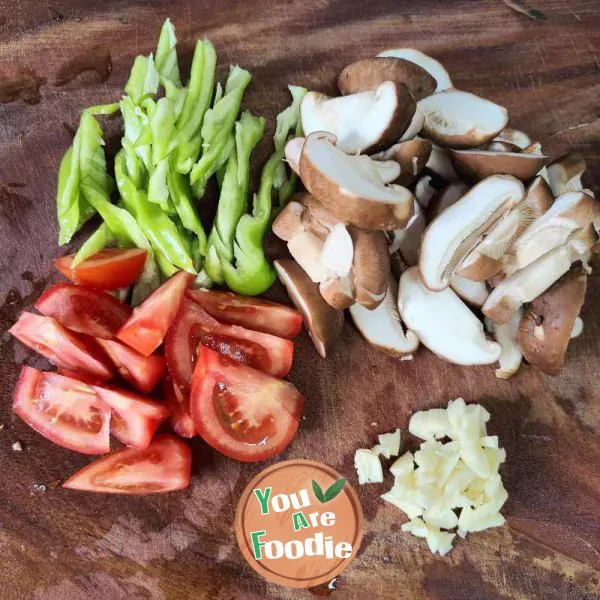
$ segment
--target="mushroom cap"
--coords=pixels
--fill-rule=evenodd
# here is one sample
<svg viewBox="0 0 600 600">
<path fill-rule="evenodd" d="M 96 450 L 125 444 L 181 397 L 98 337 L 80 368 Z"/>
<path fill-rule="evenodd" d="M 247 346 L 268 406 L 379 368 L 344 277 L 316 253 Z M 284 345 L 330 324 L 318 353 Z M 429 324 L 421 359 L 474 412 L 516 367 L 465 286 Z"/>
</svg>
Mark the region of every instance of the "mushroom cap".
<svg viewBox="0 0 600 600">
<path fill-rule="evenodd" d="M 424 284 L 432 291 L 440 291 L 446 288 L 452 275 L 457 269 L 463 260 L 479 242 L 484 233 L 506 212 L 524 198 L 524 188 L 522 183 L 512 176 L 495 175 L 480 182 L 470 190 L 459 200 L 445 210 L 430 223 L 424 233 L 419 260 L 419 273 Z"/>
<path fill-rule="evenodd" d="M 331 350 L 339 338 L 343 328 L 344 319 L 343 312 L 335 309 L 325 302 L 320 293 L 318 285 L 312 282 L 303 270 L 294 260 L 283 259 L 274 261 L 274 266 L 281 282 L 285 287 L 293 303 L 302 315 L 306 327 L 318 353 L 324 358 Z"/>
<path fill-rule="evenodd" d="M 335 309 L 342 310 L 351 307 L 354 303 L 355 290 L 353 288 L 351 277 L 338 277 L 329 279 L 320 283 L 319 288 L 321 295 L 326 302 Z"/>
<path fill-rule="evenodd" d="M 550 186 L 554 195 L 558 196 L 566 192 L 571 192 L 580 191 L 583 187 L 581 179 L 586 169 L 586 162 L 583 156 L 579 153 L 569 153 L 557 159 L 547 167 L 548 178 Z"/>
<path fill-rule="evenodd" d="M 394 182 L 407 187 L 410 185 L 418 178 L 428 161 L 432 150 L 432 145 L 431 141 L 420 138 L 413 139 L 395 144 L 386 150 L 372 157 L 377 160 L 390 160 L 396 162 L 400 167 L 400 175 Z"/>
<path fill-rule="evenodd" d="M 277 216 L 272 225 L 272 231 L 277 237 L 285 241 L 289 241 L 300 231 L 304 229 L 302 218 L 305 208 L 298 200 L 290 200 Z"/>
<path fill-rule="evenodd" d="M 303 184 L 309 192 L 335 216 L 346 222 L 365 229 L 392 230 L 405 225 L 412 215 L 414 200 L 412 193 L 407 189 L 398 185 L 386 185 L 380 174 L 381 163 L 364 156 L 348 156 L 332 143 L 332 139 L 322 134 L 314 134 L 308 137 L 303 147 L 300 163 L 300 173 Z"/>
<path fill-rule="evenodd" d="M 434 95 L 419 101 L 419 107 L 425 114 L 424 135 L 438 144 L 454 148 L 471 148 L 483 145 L 493 139 L 505 126 L 508 120 L 508 114 L 505 108 L 487 100 L 467 92 L 452 89 Z"/>
<path fill-rule="evenodd" d="M 376 57 L 359 60 L 345 67 L 338 78 L 338 87 L 343 95 L 351 94 L 377 88 L 382 82 L 391 81 L 404 84 L 417 101 L 434 93 L 438 82 L 424 69 L 415 63 L 404 59 L 393 57 Z"/>
<path fill-rule="evenodd" d="M 415 333 L 409 330 L 405 332 L 403 328 L 397 306 L 397 293 L 398 285 L 391 275 L 385 297 L 382 303 L 374 309 L 370 310 L 358 304 L 351 306 L 349 312 L 356 326 L 366 340 L 373 346 L 395 357 L 409 356 L 415 352 L 419 344 L 419 340 Z"/>
<path fill-rule="evenodd" d="M 406 86 L 387 80 L 375 89 L 345 96 L 332 98 L 315 91 L 308 92 L 302 100 L 300 109 L 303 129 L 307 136 L 313 133 L 325 131 L 336 136 L 338 147 L 346 153 L 372 152 L 386 147 L 398 140 L 408 127 L 416 110 L 416 103 Z"/>
<path fill-rule="evenodd" d="M 504 174 L 511 175 L 523 181 L 529 181 L 545 166 L 549 159 L 543 155 L 508 152 L 487 151 L 475 149 L 469 150 L 449 150 L 456 170 L 463 178 L 478 181 L 494 174 Z"/>
<path fill-rule="evenodd" d="M 537 176 L 531 183 L 527 189 L 524 201 L 523 201 L 530 209 L 534 218 L 539 218 L 547 211 L 554 202 L 554 198 L 550 186 L 542 176 Z"/>
<path fill-rule="evenodd" d="M 313 196 L 306 191 L 297 196 L 298 201 L 302 203 L 305 209 L 301 216 L 301 220 L 304 228 L 324 240 L 328 236 L 331 231 L 337 224 L 344 223 L 344 220 L 339 218 L 334 215 L 322 204 Z"/>
<path fill-rule="evenodd" d="M 395 57 L 410 61 L 418 65 L 427 71 L 436 81 L 437 85 L 435 91 L 437 93 L 453 87 L 449 74 L 440 62 L 428 55 L 418 50 L 410 48 L 400 48 L 396 49 L 390 49 L 380 53 L 377 57 Z"/>
<path fill-rule="evenodd" d="M 500 345 L 487 339 L 481 322 L 449 287 L 439 293 L 430 291 L 421 282 L 416 268 L 413 267 L 404 272 L 400 280 L 398 305 L 401 317 L 406 326 L 415 333 L 423 344 L 440 357 L 456 364 L 469 365 L 490 364 L 498 360 L 501 352 Z"/>
<path fill-rule="evenodd" d="M 572 269 L 551 287 L 534 300 L 525 311 L 520 323 L 519 332 L 519 342 L 524 356 L 527 361 L 545 373 L 551 375 L 556 375 L 561 371 L 564 365 L 565 355 L 575 323 L 584 301 L 587 283 L 587 277 L 582 267 Z"/>
<path fill-rule="evenodd" d="M 495 137 L 493 141 L 504 142 L 515 146 L 521 149 L 524 149 L 532 144 L 532 140 L 529 135 L 519 130 L 509 128 L 505 128 Z"/>
<path fill-rule="evenodd" d="M 501 272 L 503 264 L 500 259 L 489 257 L 478 252 L 475 247 L 460 264 L 455 273 L 457 275 L 465 279 L 475 282 L 483 282 L 492 278 Z"/>
<path fill-rule="evenodd" d="M 387 239 L 383 231 L 366 231 L 352 226 L 349 231 L 352 237 L 354 248 L 353 276 L 354 278 L 355 302 L 369 309 L 373 309 L 383 302 L 388 285 L 390 272 L 390 260 Z"/>
</svg>

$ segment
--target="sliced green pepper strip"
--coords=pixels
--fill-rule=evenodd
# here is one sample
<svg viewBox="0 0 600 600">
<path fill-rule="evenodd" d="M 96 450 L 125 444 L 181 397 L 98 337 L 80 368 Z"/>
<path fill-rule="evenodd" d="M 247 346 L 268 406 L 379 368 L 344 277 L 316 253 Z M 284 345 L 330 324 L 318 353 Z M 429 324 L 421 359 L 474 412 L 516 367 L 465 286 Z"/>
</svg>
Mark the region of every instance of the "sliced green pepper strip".
<svg viewBox="0 0 600 600">
<path fill-rule="evenodd" d="M 177 42 L 174 27 L 168 17 L 163 24 L 160 35 L 155 55 L 155 64 L 159 74 L 161 82 L 164 85 L 167 80 L 178 86 L 182 86 L 180 77 L 176 47 Z"/>
<path fill-rule="evenodd" d="M 250 73 L 236 65 L 231 70 L 226 83 L 224 96 L 206 112 L 202 126 L 201 133 L 203 140 L 202 147 L 203 153 L 200 159 L 193 167 L 191 173 L 191 181 L 194 191 L 198 197 L 203 196 L 209 179 L 226 161 L 232 149 L 230 134 L 238 114 L 243 94 L 251 79 Z"/>
<path fill-rule="evenodd" d="M 120 106 L 119 101 L 115 103 L 91 106 L 84 110 L 93 115 L 112 115 L 120 111 Z"/>
<path fill-rule="evenodd" d="M 69 147 L 62 160 L 60 165 L 58 178 L 57 201 L 57 213 L 59 225 L 59 244 L 63 245 L 69 242 L 78 229 L 80 217 L 80 197 L 79 184 L 80 180 L 79 157 L 80 142 L 78 141 L 76 135 L 73 145 Z"/>
<path fill-rule="evenodd" d="M 177 155 L 175 168 L 181 173 L 189 173 L 198 157 L 202 141 L 201 129 L 206 112 L 210 104 L 213 93 L 217 57 L 216 52 L 212 44 L 205 40 L 199 40 L 196 45 L 192 63 L 189 83 L 182 110 L 177 120 L 177 127 L 179 131 L 177 146 Z"/>
<path fill-rule="evenodd" d="M 133 214 L 143 233 L 149 241 L 156 252 L 161 268 L 164 260 L 178 267 L 191 273 L 196 273 L 190 256 L 186 248 L 188 242 L 183 239 L 174 222 L 161 210 L 159 206 L 148 201 L 146 193 L 136 188 L 126 171 L 126 163 L 123 151 L 119 151 L 115 158 L 115 173 L 117 181 L 117 185 L 126 209 Z"/>
<path fill-rule="evenodd" d="M 224 283 L 221 267 L 223 261 L 231 262 L 234 257 L 234 249 L 233 245 L 236 228 L 241 217 L 247 210 L 247 200 L 249 180 L 250 158 L 251 153 L 264 134 L 265 122 L 264 118 L 253 116 L 249 111 L 245 111 L 235 126 L 235 141 L 236 151 L 230 154 L 222 184 L 217 212 L 209 240 L 205 269 L 210 278 L 217 283 Z"/>
<path fill-rule="evenodd" d="M 229 288 L 238 293 L 246 295 L 257 295 L 263 293 L 272 286 L 276 278 L 275 270 L 265 257 L 262 241 L 269 224 L 272 205 L 271 195 L 274 185 L 275 172 L 280 162 L 283 158 L 283 154 L 279 152 L 271 156 L 262 171 L 259 191 L 255 199 L 253 213 L 242 216 L 237 226 L 234 245 L 235 267 L 230 262 L 222 261 L 221 266 L 225 282 Z"/>
<path fill-rule="evenodd" d="M 71 265 L 73 268 L 88 258 L 96 254 L 116 240 L 107 224 L 104 221 L 98 228 L 86 241 L 81 247 L 74 257 Z"/>
<path fill-rule="evenodd" d="M 157 262 L 154 253 L 150 248 L 147 255 L 143 271 L 133 288 L 131 302 L 132 307 L 135 307 L 142 303 L 153 291 L 159 287 L 161 282 L 159 270 L 157 266 Z"/>
<path fill-rule="evenodd" d="M 148 56 L 137 56 L 132 67 L 129 78 L 125 86 L 125 92 L 132 98 L 134 105 L 139 105 L 145 98 L 154 96 L 158 90 L 160 77 L 155 65 L 152 54 Z"/>
<path fill-rule="evenodd" d="M 158 204 L 165 213 L 170 214 L 174 213 L 170 200 L 169 193 L 169 189 L 167 185 L 167 176 L 169 168 L 169 159 L 164 157 L 155 167 L 149 178 L 148 189 L 148 200 L 154 204 Z"/>
<path fill-rule="evenodd" d="M 157 103 L 154 111 L 150 118 L 150 129 L 152 137 L 152 153 L 154 166 L 166 159 L 174 146 L 175 142 L 174 138 L 175 126 L 175 121 L 172 104 L 167 98 L 160 98 Z"/>
</svg>

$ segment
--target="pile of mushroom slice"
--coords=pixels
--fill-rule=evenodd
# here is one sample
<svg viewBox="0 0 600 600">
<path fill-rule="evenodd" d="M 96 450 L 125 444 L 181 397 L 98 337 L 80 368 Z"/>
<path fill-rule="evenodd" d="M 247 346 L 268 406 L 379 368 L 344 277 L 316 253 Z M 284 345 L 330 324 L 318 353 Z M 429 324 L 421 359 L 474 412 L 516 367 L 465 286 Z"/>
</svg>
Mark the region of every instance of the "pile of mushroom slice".
<svg viewBox="0 0 600 600">
<path fill-rule="evenodd" d="M 394 356 L 411 358 L 420 343 L 445 360 L 463 365 L 499 364 L 495 376 L 506 379 L 516 373 L 524 359 L 546 373 L 555 374 L 562 368 L 568 343 L 583 327 L 578 315 L 584 299 L 590 257 L 598 239 L 594 224 L 600 224 L 599 202 L 581 183 L 586 164 L 580 154 L 573 153 L 552 161 L 530 135 L 508 126 L 508 111 L 503 106 L 456 87 L 441 62 L 415 49 L 399 47 L 345 66 L 338 79 L 339 96 L 329 97 L 317 91 L 308 92 L 300 105 L 304 137 L 292 139 L 285 147 L 286 159 L 307 190 L 289 202 L 273 224 L 273 231 L 285 241 L 304 278 L 303 285 L 322 306 L 321 314 L 335 315 L 336 328 L 341 328 L 340 311 L 348 309 L 359 331 L 373 345 Z M 323 356 L 333 344 L 315 341 Z"/>
</svg>

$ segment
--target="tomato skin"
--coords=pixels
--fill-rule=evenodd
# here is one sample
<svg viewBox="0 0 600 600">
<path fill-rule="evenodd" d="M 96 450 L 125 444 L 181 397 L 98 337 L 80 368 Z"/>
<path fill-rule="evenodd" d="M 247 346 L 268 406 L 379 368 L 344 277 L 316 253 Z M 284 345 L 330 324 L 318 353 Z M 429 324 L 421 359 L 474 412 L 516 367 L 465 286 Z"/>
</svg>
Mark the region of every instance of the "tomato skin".
<svg viewBox="0 0 600 600">
<path fill-rule="evenodd" d="M 92 386 L 94 391 L 100 400 L 110 408 L 112 415 L 110 430 L 113 435 L 123 443 L 128 446 L 140 449 L 147 448 L 160 424 L 169 416 L 170 412 L 166 405 L 131 392 L 113 387 Z"/>
<path fill-rule="evenodd" d="M 9 331 L 14 336 L 25 345 L 47 358 L 57 366 L 71 371 L 89 375 L 95 377 L 101 381 L 109 380 L 112 376 L 111 366 L 105 358 L 96 353 L 94 347 L 83 337 L 69 331 L 52 318 L 31 313 L 23 312 Z"/>
<path fill-rule="evenodd" d="M 227 325 L 220 323 L 212 317 L 200 306 L 186 297 L 182 301 L 180 308 L 165 338 L 165 353 L 168 367 L 176 389 L 184 397 L 189 396 L 197 348 L 199 343 L 228 356 L 237 361 L 263 371 L 276 377 L 283 377 L 288 373 L 291 367 L 293 355 L 293 342 L 278 337 L 232 325 Z"/>
<path fill-rule="evenodd" d="M 178 310 L 186 290 L 194 280 L 194 275 L 181 270 L 156 290 L 139 306 L 134 309 L 133 313 L 117 334 L 117 338 L 144 356 L 150 356 L 162 342 Z"/>
<path fill-rule="evenodd" d="M 103 454 L 110 451 L 109 431 L 111 414 L 109 409 L 97 396 L 91 387 L 77 380 L 54 373 L 44 372 L 28 367 L 24 367 L 17 383 L 13 399 L 13 412 L 36 431 L 51 441 L 63 447 L 85 454 Z"/>
<path fill-rule="evenodd" d="M 78 284 L 87 285 L 107 290 L 112 290 L 126 287 L 136 282 L 139 278 L 143 270 L 147 253 L 145 249 L 108 248 L 101 251 L 79 264 L 74 269 L 71 264 L 75 255 L 64 256 L 53 261 L 55 268 L 68 279 Z"/>
<path fill-rule="evenodd" d="M 189 395 L 183 395 L 180 390 L 175 388 L 171 378 L 167 372 L 162 380 L 163 396 L 165 404 L 169 409 L 171 413 L 169 419 L 169 423 L 173 431 L 182 437 L 189 438 L 195 437 L 197 434 L 195 425 L 191 415 L 190 408 Z"/>
<path fill-rule="evenodd" d="M 84 491 L 134 495 L 145 495 L 153 493 L 162 493 L 184 489 L 189 486 L 191 471 L 191 452 L 186 443 L 172 435 L 165 434 L 155 437 L 147 448 L 142 450 L 129 448 L 125 448 L 97 460 L 71 476 L 62 486 L 67 489 Z"/>
<path fill-rule="evenodd" d="M 234 361 L 200 345 L 193 379 L 190 404 L 192 416 L 198 432 L 207 443 L 224 455 L 243 462 L 252 462 L 266 460 L 278 454 L 288 446 L 295 436 L 304 406 L 304 398 L 291 382 L 283 381 Z"/>
<path fill-rule="evenodd" d="M 166 362 L 164 356 L 157 354 L 153 354 L 147 357 L 124 345 L 119 342 L 112 340 L 95 339 L 97 343 L 106 353 L 112 361 L 121 377 L 133 386 L 137 390 L 144 393 L 149 393 L 156 385 L 160 379 L 166 367 Z"/>
<path fill-rule="evenodd" d="M 131 308 L 113 296 L 103 291 L 70 283 L 62 282 L 52 286 L 45 291 L 35 304 L 35 308 L 44 315 L 53 318 L 69 330 L 99 338 L 112 339 L 127 320 L 131 314 Z"/>
<path fill-rule="evenodd" d="M 299 312 L 287 306 L 255 297 L 237 295 L 231 292 L 214 291 L 205 289 L 194 289 L 187 292 L 188 297 L 197 303 L 212 316 L 221 322 L 235 325 L 289 339 L 294 338 L 300 331 L 302 327 L 302 318 Z"/>
</svg>

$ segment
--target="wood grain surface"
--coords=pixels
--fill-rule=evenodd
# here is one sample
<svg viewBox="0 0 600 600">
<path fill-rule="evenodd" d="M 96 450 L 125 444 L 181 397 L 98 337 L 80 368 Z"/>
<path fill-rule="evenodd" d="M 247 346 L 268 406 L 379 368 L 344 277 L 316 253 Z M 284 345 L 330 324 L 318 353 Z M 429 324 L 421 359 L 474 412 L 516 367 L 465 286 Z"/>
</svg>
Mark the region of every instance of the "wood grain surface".
<svg viewBox="0 0 600 600">
<path fill-rule="evenodd" d="M 553 155 L 577 148 L 588 158 L 587 184 L 598 192 L 600 171 L 600 6 L 597 0 L 531 0 L 532 4 L 496 1 L 310 0 L 299 2 L 177 0 L 158 2 L 0 0 L 0 393 L 0 597 L 6 600 L 129 600 L 311 598 L 310 592 L 289 590 L 265 582 L 246 565 L 236 545 L 232 526 L 236 504 L 244 487 L 263 467 L 226 460 L 195 439 L 193 477 L 189 490 L 161 497 L 129 498 L 71 493 L 56 488 L 56 482 L 89 462 L 87 457 L 53 446 L 10 414 L 11 393 L 21 365 L 45 365 L 4 333 L 22 309 L 28 309 L 47 283 L 55 279 L 49 259 L 58 255 L 54 194 L 57 166 L 84 106 L 118 99 L 135 54 L 153 51 L 162 20 L 169 15 L 176 25 L 185 73 L 195 39 L 208 36 L 219 51 L 221 77 L 230 62 L 238 62 L 254 74 L 245 105 L 271 119 L 287 102 L 288 82 L 328 91 L 344 64 L 395 46 L 412 46 L 431 53 L 445 63 L 456 85 L 507 106 L 513 126 L 525 129 Z M 361 554 L 341 577 L 335 597 L 351 599 L 457 600 L 600 599 L 600 317 L 598 301 L 600 277 L 592 276 L 583 313 L 584 333 L 570 347 L 567 367 L 562 375 L 551 379 L 526 366 L 509 382 L 495 379 L 492 367 L 464 368 L 448 365 L 421 349 L 413 362 L 399 362 L 370 349 L 348 322 L 339 347 L 327 361 L 320 360 L 305 333 L 298 338 L 296 361 L 290 377 L 306 395 L 306 413 L 296 440 L 282 458 L 320 459 L 348 476 L 358 489 L 352 465 L 355 448 L 374 445 L 376 434 L 406 424 L 413 410 L 440 405 L 457 396 L 482 403 L 492 412 L 491 433 L 499 434 L 509 456 L 502 473 L 510 496 L 504 510 L 508 525 L 461 540 L 444 560 L 427 552 L 423 541 L 401 533 L 402 513 L 377 499 L 392 483 L 358 488 L 368 523 Z M 10 449 L 16 440 L 23 442 L 23 453 Z M 278 287 L 272 297 L 286 299 Z"/>
</svg>

